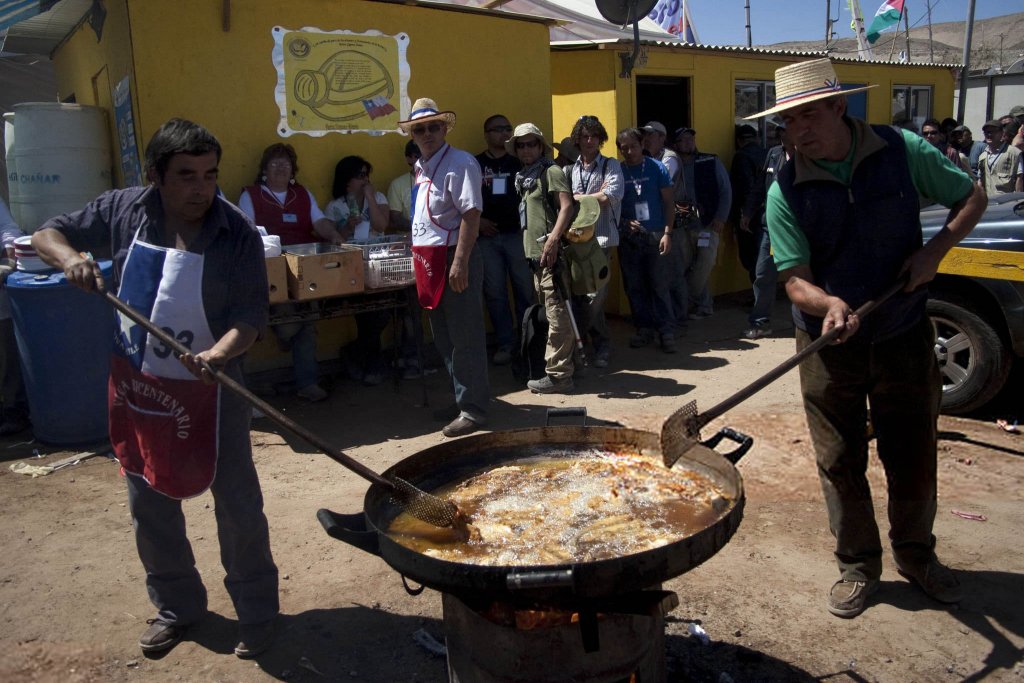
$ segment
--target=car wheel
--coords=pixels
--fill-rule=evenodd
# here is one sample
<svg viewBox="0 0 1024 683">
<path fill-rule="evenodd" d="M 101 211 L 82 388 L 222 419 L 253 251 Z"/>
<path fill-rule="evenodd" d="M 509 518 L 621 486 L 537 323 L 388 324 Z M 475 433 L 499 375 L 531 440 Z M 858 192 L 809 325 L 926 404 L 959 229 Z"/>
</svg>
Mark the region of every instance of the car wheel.
<svg viewBox="0 0 1024 683">
<path fill-rule="evenodd" d="M 965 414 L 980 408 L 995 396 L 1004 385 L 1010 369 L 1011 357 L 1008 349 L 996 330 L 983 319 L 963 306 L 948 301 L 932 299 L 927 302 L 927 311 L 933 327 L 935 339 L 935 351 L 941 373 L 943 388 L 941 411 L 948 414 Z"/>
</svg>

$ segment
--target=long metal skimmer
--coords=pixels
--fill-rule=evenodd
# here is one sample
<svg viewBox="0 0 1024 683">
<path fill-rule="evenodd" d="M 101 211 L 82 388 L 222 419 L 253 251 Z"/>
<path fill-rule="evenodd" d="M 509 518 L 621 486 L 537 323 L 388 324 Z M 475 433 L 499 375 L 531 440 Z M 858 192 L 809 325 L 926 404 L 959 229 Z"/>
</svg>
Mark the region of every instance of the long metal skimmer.
<svg viewBox="0 0 1024 683">
<path fill-rule="evenodd" d="M 201 364 L 217 382 L 234 392 L 274 422 L 317 448 L 329 457 L 369 481 L 382 486 L 389 491 L 395 503 L 416 518 L 438 527 L 453 527 L 466 522 L 454 503 L 421 490 L 409 482 L 398 477 L 387 479 L 332 446 L 310 431 L 285 416 L 228 375 L 206 363 Z M 174 351 L 176 357 L 192 353 L 189 349 L 109 291 L 102 291 L 101 295 L 121 313 L 142 327 Z"/>
<path fill-rule="evenodd" d="M 689 450 L 700 442 L 700 432 L 701 428 L 773 382 L 805 359 L 831 342 L 842 332 L 842 328 L 833 328 L 800 351 L 761 377 L 703 413 L 698 413 L 696 402 L 690 401 L 674 412 L 663 422 L 660 434 L 660 443 L 664 465 L 671 467 Z M 854 312 L 862 320 L 877 307 L 906 286 L 908 278 L 905 274 L 902 278 L 876 298 L 865 303 Z"/>
</svg>

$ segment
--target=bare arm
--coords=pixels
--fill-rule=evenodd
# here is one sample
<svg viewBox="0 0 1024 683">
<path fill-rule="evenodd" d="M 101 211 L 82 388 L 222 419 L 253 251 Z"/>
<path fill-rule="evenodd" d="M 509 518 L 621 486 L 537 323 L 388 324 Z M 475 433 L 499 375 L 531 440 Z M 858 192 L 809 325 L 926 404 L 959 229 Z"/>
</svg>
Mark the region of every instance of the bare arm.
<svg viewBox="0 0 1024 683">
<path fill-rule="evenodd" d="M 249 349 L 258 337 L 258 331 L 253 327 L 245 323 L 236 323 L 209 349 L 193 355 L 189 354 L 183 355 L 179 359 L 183 366 L 196 376 L 208 383 L 214 382 L 213 375 L 202 368 L 201 360 L 205 362 L 215 369 L 222 369 L 229 360 L 240 355 Z"/>
<path fill-rule="evenodd" d="M 556 264 L 561 238 L 569 227 L 572 209 L 572 197 L 569 192 L 558 192 L 559 212 L 552 230 L 548 235 L 543 247 L 541 257 L 541 265 L 550 268 Z"/>
<path fill-rule="evenodd" d="M 810 267 L 806 265 L 798 265 L 784 271 L 779 275 L 785 282 L 786 293 L 794 305 L 802 311 L 811 315 L 822 318 L 822 334 L 826 333 L 835 328 L 845 329 L 836 338 L 833 343 L 841 343 L 854 335 L 859 326 L 859 320 L 847 303 L 840 298 L 830 295 L 816 285 Z"/>
<path fill-rule="evenodd" d="M 96 262 L 83 256 L 69 244 L 63 233 L 51 228 L 45 228 L 35 232 L 32 237 L 32 246 L 40 257 L 48 264 L 63 271 L 68 282 L 86 291 L 105 290 L 105 284 L 100 267 Z"/>
<path fill-rule="evenodd" d="M 335 222 L 328 218 L 324 217 L 314 222 L 313 226 L 314 232 L 325 241 L 334 244 L 340 244 L 345 241 L 341 233 L 337 228 Z"/>
<path fill-rule="evenodd" d="M 379 204 L 377 201 L 377 192 L 369 181 L 365 187 L 365 193 L 364 200 L 368 208 L 371 230 L 381 233 L 385 232 L 389 221 L 389 208 L 387 204 Z"/>
<path fill-rule="evenodd" d="M 480 210 L 473 208 L 462 214 L 461 218 L 459 235 L 455 253 L 449 273 L 449 281 L 454 292 L 460 293 L 468 287 L 468 260 L 477 239 L 479 230 Z"/>
<path fill-rule="evenodd" d="M 663 234 L 659 242 L 659 252 L 663 255 L 668 254 L 671 250 L 671 234 L 674 227 L 675 214 L 674 191 L 671 185 L 661 189 L 661 194 L 663 214 L 665 223 Z"/>
<path fill-rule="evenodd" d="M 910 275 L 908 284 L 904 291 L 911 291 L 931 281 L 935 276 L 939 264 L 949 251 L 973 230 L 986 208 L 988 199 L 984 191 L 976 184 L 972 184 L 970 194 L 951 208 L 943 228 L 936 233 L 923 247 L 912 254 L 904 264 L 901 273 L 909 271 Z"/>
</svg>

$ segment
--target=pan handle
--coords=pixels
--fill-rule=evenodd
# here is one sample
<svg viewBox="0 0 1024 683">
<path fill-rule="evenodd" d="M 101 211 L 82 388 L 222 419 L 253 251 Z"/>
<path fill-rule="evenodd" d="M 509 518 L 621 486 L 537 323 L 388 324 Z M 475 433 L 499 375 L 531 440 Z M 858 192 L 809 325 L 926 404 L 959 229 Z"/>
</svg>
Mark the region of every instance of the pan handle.
<svg viewBox="0 0 1024 683">
<path fill-rule="evenodd" d="M 749 451 L 753 444 L 753 438 L 734 429 L 727 427 L 723 427 L 714 435 L 701 443 L 705 446 L 713 449 L 724 439 L 728 439 L 739 444 L 737 448 L 727 453 L 720 454 L 733 464 L 735 464 Z"/>
<path fill-rule="evenodd" d="M 553 418 L 563 418 L 582 417 L 581 426 L 586 426 L 587 420 L 587 411 L 586 407 L 580 406 L 578 407 L 556 408 L 548 408 L 546 412 L 545 426 L 550 426 Z"/>
<path fill-rule="evenodd" d="M 317 513 L 317 518 L 328 535 L 373 555 L 380 557 L 379 539 L 376 531 L 367 530 L 366 519 L 364 513 L 344 514 L 337 513 L 327 509 L 320 509 Z"/>
<path fill-rule="evenodd" d="M 574 586 L 574 573 L 572 569 L 560 570 L 525 572 L 512 572 L 506 575 L 506 585 L 509 590 L 518 590 L 544 588 L 570 588 Z"/>
</svg>

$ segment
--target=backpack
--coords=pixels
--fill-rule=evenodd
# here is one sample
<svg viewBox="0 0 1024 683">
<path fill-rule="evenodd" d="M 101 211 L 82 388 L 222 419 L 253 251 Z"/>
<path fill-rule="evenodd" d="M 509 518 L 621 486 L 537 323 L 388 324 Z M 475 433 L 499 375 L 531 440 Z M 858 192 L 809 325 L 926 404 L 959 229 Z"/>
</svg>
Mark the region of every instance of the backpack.
<svg viewBox="0 0 1024 683">
<path fill-rule="evenodd" d="M 528 380 L 543 378 L 546 374 L 546 365 L 544 357 L 547 344 L 548 326 L 544 305 L 534 304 L 526 308 L 520 329 L 520 343 L 511 365 L 513 373 L 517 380 L 524 382 Z"/>
</svg>

